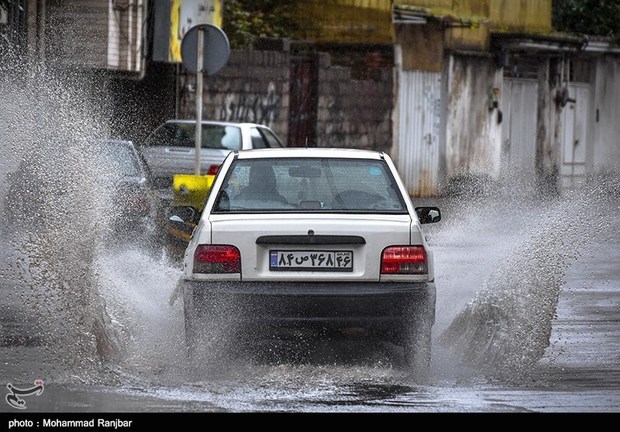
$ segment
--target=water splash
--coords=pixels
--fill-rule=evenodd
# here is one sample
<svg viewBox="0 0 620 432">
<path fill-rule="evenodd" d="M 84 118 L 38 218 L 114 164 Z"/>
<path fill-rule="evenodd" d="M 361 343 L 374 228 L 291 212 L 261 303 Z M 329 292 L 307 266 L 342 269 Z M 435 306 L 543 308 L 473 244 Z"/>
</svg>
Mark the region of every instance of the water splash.
<svg viewBox="0 0 620 432">
<path fill-rule="evenodd" d="M 87 139 L 105 137 L 107 132 L 100 106 L 88 93 L 93 82 L 72 71 L 55 71 L 38 64 L 29 63 L 11 54 L 0 66 L 0 138 L 4 158 L 0 171 L 3 177 L 10 173 L 12 179 L 3 195 L 3 234 L 7 256 L 3 276 L 13 281 L 21 299 L 15 306 L 24 315 L 36 316 L 36 320 L 20 331 L 37 333 L 49 365 L 48 373 L 55 379 L 76 378 L 83 382 L 91 379 L 104 362 L 112 361 L 121 354 L 122 346 L 110 323 L 93 265 L 101 245 L 101 228 L 106 224 L 105 191 L 98 183 L 89 156 Z M 20 206 L 22 194 L 28 194 L 27 204 Z"/>
<path fill-rule="evenodd" d="M 125 349 L 122 364 L 122 374 L 158 375 L 161 381 L 163 375 L 176 376 L 177 371 L 182 371 L 185 362 L 184 327 L 182 301 L 170 306 L 169 301 L 171 293 L 181 273 L 180 268 L 171 267 L 165 258 L 155 258 L 148 255 L 140 248 L 125 246 L 121 248 L 108 250 L 100 254 L 95 264 L 99 280 L 102 286 L 101 292 L 106 301 L 108 313 L 111 319 L 111 324 L 122 337 Z"/>
<path fill-rule="evenodd" d="M 459 313 L 439 337 L 440 344 L 448 350 L 456 363 L 482 373 L 489 378 L 520 382 L 544 355 L 549 343 L 558 300 L 567 270 L 579 256 L 580 247 L 609 230 L 605 225 L 605 213 L 608 208 L 603 200 L 605 195 L 593 188 L 577 193 L 571 193 L 555 199 L 533 199 L 526 204 L 521 200 L 510 203 L 507 207 L 512 209 L 517 203 L 520 212 L 530 215 L 529 223 L 513 227 L 507 219 L 489 219 L 498 221 L 498 228 L 505 230 L 514 230 L 519 234 L 511 245 L 506 248 L 473 300 Z M 498 207 L 499 203 L 496 195 L 491 201 Z"/>
<path fill-rule="evenodd" d="M 42 185 L 46 199 L 36 219 L 44 222 L 34 231 L 27 223 L 11 240 L 10 273 L 3 273 L 20 284 L 17 295 L 23 313 L 40 316 L 29 330 L 40 341 L 51 359 L 47 363 L 59 368 L 53 379 L 72 378 L 85 382 L 103 380 L 101 369 L 120 363 L 122 372 L 137 372 L 144 387 L 145 374 L 160 382 L 163 372 L 181 366 L 183 345 L 182 315 L 178 301 L 171 310 L 167 302 L 178 273 L 164 263 L 148 258 L 138 250 L 124 249 L 113 251 L 102 249 L 98 233 L 110 209 L 105 202 L 105 190 L 94 182 L 85 148 L 78 143 L 80 138 L 107 136 L 108 131 L 99 100 L 92 102 L 88 80 L 66 71 L 61 74 L 36 64 L 28 64 L 14 59 L 0 66 L 0 142 L 6 157 L 0 164 L 0 175 L 13 171 L 23 160 L 28 163 L 26 188 Z M 471 228 L 492 240 L 483 244 L 475 272 L 492 268 L 475 298 L 449 325 L 439 341 L 451 351 L 456 361 L 495 376 L 518 378 L 539 359 L 546 347 L 565 270 L 576 258 L 575 242 L 585 240 L 582 234 L 605 229 L 596 225 L 604 216 L 590 217 L 592 209 L 601 209 L 598 192 L 590 191 L 572 199 L 526 202 L 520 197 L 503 208 L 505 197 L 500 195 L 468 200 L 460 209 L 470 216 L 453 226 L 438 225 L 437 239 L 449 248 L 455 242 L 476 242 Z M 333 368 L 329 365 L 321 370 L 337 384 L 368 373 L 378 382 L 384 382 L 386 376 L 400 382 L 401 376 L 381 367 L 367 369 Z M 273 367 L 253 369 L 261 386 L 265 380 L 277 387 L 287 376 L 280 364 Z M 438 270 L 438 291 L 449 274 L 460 279 L 470 268 L 458 265 Z M 508 228 L 519 233 L 517 242 L 489 247 L 497 233 Z M 294 382 L 318 382 L 311 379 L 317 367 L 291 368 Z M 511 211 L 519 215 L 509 222 L 503 216 Z M 489 226 L 490 221 L 502 221 L 494 226 Z M 526 196 L 529 190 L 517 188 Z"/>
</svg>

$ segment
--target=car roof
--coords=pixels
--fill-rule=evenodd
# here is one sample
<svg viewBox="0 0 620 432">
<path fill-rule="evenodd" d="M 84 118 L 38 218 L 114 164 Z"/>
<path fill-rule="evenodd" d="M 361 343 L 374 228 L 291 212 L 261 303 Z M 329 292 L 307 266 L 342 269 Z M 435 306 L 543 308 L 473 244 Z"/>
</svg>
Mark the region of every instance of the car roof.
<svg viewBox="0 0 620 432">
<path fill-rule="evenodd" d="M 135 143 L 131 140 L 119 138 L 85 138 L 77 141 L 90 146 L 94 148 L 105 146 L 123 146 L 130 147 L 136 150 Z"/>
<path fill-rule="evenodd" d="M 282 148 L 266 148 L 241 150 L 233 152 L 238 159 L 280 158 L 296 157 L 301 158 L 318 158 L 322 157 L 333 158 L 345 158 L 374 159 L 379 160 L 385 158 L 386 154 L 380 151 L 348 148 L 328 148 L 314 147 L 310 148 L 296 147 L 286 147 Z"/>
<path fill-rule="evenodd" d="M 112 138 L 105 138 L 103 139 L 98 139 L 94 141 L 95 144 L 106 145 L 117 145 L 134 146 L 134 145 L 133 141 L 129 140 Z"/>
<path fill-rule="evenodd" d="M 251 126 L 268 128 L 268 126 L 263 124 L 248 122 L 219 121 L 215 120 L 202 120 L 200 124 L 210 124 L 226 126 Z M 170 119 L 165 121 L 165 124 L 195 124 L 197 120 L 185 119 Z"/>
</svg>

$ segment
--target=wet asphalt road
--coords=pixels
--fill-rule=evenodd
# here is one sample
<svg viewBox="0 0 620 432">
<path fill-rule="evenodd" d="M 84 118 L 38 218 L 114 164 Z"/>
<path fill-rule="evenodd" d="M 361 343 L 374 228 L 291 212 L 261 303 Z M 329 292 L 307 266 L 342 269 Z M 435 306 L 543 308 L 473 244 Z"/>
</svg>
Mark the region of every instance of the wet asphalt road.
<svg viewBox="0 0 620 432">
<path fill-rule="evenodd" d="M 110 253 L 96 274 L 103 282 L 101 291 L 112 319 L 108 325 L 119 328 L 129 349 L 124 357 L 107 364 L 99 364 L 95 353 L 47 343 L 63 328 L 48 327 L 68 320 L 40 320 L 41 303 L 52 303 L 44 288 L 32 286 L 32 264 L 5 242 L 0 290 L 0 383 L 24 389 L 33 387 L 36 379 L 44 380 L 44 392 L 23 397 L 27 409 L 17 410 L 4 400 L 0 400 L 0 413 L 136 413 L 140 412 L 327 413 L 620 413 L 620 255 L 620 200 L 604 198 L 605 213 L 599 221 L 576 225 L 569 205 L 546 217 L 550 227 L 547 231 L 527 231 L 530 219 L 512 208 L 485 200 L 470 204 L 441 202 L 445 220 L 427 230 L 429 241 L 434 250 L 438 291 L 433 373 L 430 383 L 416 384 L 394 365 L 390 347 L 359 338 L 314 344 L 310 355 L 299 361 L 292 353 L 256 363 L 234 356 L 218 367 L 208 370 L 189 370 L 182 357 L 182 313 L 180 303 L 168 304 L 177 272 L 156 260 L 147 261 L 138 250 Z M 529 356 L 515 356 L 517 349 L 503 341 L 511 355 L 489 349 L 493 358 L 480 357 L 480 364 L 469 362 L 463 352 L 455 354 L 442 338 L 466 306 L 484 302 L 486 283 L 496 281 L 506 293 L 492 302 L 493 306 L 510 305 L 509 316 L 488 314 L 483 322 L 475 318 L 483 308 L 479 305 L 461 322 L 475 331 L 491 323 L 500 328 L 502 320 L 519 321 L 514 332 L 524 332 L 533 326 L 519 317 L 532 315 L 519 310 L 538 304 L 522 302 L 534 293 L 521 291 L 523 284 L 516 280 L 509 260 L 540 253 L 542 247 L 550 256 L 525 266 L 532 275 L 556 275 L 561 279 L 548 335 L 542 325 L 535 336 L 547 341 L 543 354 L 531 365 Z M 572 248 L 579 253 L 551 266 L 551 258 Z M 543 278 L 538 288 L 543 292 L 557 280 Z M 541 212 L 552 205 L 535 203 L 527 211 Z M 472 343 L 480 342 L 464 330 L 460 337 Z M 501 334 L 502 330 L 492 336 L 501 342 Z M 498 366 L 509 365 L 509 373 Z M 502 355 L 510 361 L 497 362 Z"/>
</svg>

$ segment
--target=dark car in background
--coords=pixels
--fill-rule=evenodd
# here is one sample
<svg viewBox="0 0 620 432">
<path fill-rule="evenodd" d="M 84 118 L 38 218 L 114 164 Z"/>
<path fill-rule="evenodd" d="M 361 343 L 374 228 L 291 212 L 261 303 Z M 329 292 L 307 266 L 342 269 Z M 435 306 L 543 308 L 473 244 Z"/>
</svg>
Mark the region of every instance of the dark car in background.
<svg viewBox="0 0 620 432">
<path fill-rule="evenodd" d="M 154 218 L 157 210 L 155 196 L 152 190 L 152 178 L 148 166 L 132 141 L 117 139 L 95 140 L 92 145 L 94 166 L 97 171 L 99 184 L 105 187 L 109 194 L 104 193 L 108 201 L 106 210 L 109 216 L 106 226 L 109 235 L 117 241 L 141 239 L 153 241 L 154 231 Z"/>
<path fill-rule="evenodd" d="M 156 212 L 156 202 L 152 187 L 152 181 L 148 167 L 132 141 L 119 139 L 89 139 L 82 142 L 77 142 L 70 147 L 76 150 L 74 158 L 50 165 L 49 158 L 54 159 L 54 155 L 30 153 L 20 161 L 16 169 L 7 175 L 7 190 L 3 207 L 3 227 L 8 233 L 23 232 L 39 232 L 43 227 L 56 228 L 60 220 L 56 216 L 66 213 L 67 206 L 72 206 L 74 213 L 87 218 L 104 242 L 124 243 L 135 239 L 141 245 L 154 240 L 154 216 Z M 85 203 L 80 197 L 82 193 L 91 197 L 90 203 Z M 75 164 L 63 171 L 63 163 Z M 86 204 L 87 208 L 78 209 Z"/>
</svg>

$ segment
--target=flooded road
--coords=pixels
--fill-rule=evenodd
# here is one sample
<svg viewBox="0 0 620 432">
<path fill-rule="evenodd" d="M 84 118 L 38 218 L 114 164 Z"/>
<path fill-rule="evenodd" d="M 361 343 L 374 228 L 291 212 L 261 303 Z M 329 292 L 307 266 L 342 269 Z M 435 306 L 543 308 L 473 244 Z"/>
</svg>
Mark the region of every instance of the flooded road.
<svg viewBox="0 0 620 432">
<path fill-rule="evenodd" d="M 3 380 L 16 386 L 44 380 L 45 392 L 27 399 L 27 412 L 395 412 L 620 412 L 620 251 L 619 217 L 604 220 L 609 229 L 587 235 L 579 218 L 566 218 L 575 227 L 559 226 L 553 215 L 565 215 L 573 199 L 532 204 L 526 214 L 540 210 L 551 225 L 531 227 L 526 216 L 505 205 L 493 207 L 498 197 L 477 198 L 475 207 L 486 213 L 482 216 L 465 210 L 469 206 L 440 201 L 446 218 L 427 235 L 436 255 L 438 297 L 431 382 L 417 385 L 398 366 L 398 348 L 355 337 L 332 341 L 310 341 L 294 346 L 266 346 L 261 352 L 232 349 L 221 365 L 206 369 L 189 367 L 184 360 L 182 303 L 171 298 L 179 270 L 135 247 L 102 252 L 95 260 L 96 275 L 109 327 L 122 349 L 116 358 L 102 361 L 94 345 L 77 360 L 75 349 L 46 341 L 46 331 L 65 331 L 72 322 L 39 316 L 38 322 L 28 322 L 31 298 L 45 302 L 44 294 L 4 278 L 0 287 L 3 293 L 2 319 L 4 340 L 0 350 Z M 524 266 L 513 262 L 516 253 L 520 260 L 533 259 Z M 16 259 L 4 252 L 4 265 Z M 619 201 L 604 199 L 606 207 Z M 603 211 L 612 218 L 611 206 Z M 554 246 L 553 235 L 562 239 Z M 21 309 L 22 316 L 10 316 Z"/>
<path fill-rule="evenodd" d="M 432 377 L 428 383 L 416 383 L 401 368 L 398 348 L 354 335 L 337 340 L 301 340 L 294 344 L 262 345 L 246 351 L 227 340 L 231 348 L 216 366 L 192 367 L 185 361 L 182 303 L 172 295 L 181 271 L 140 243 L 104 243 L 100 235 L 111 208 L 106 207 L 106 192 L 93 179 L 93 169 L 76 139 L 105 136 L 107 131 L 94 101 L 76 96 L 74 86 L 46 71 L 32 71 L 31 81 L 0 74 L 0 141 L 7 157 L 0 160 L 0 198 L 8 194 L 7 176 L 25 159 L 33 184 L 44 186 L 35 224 L 2 220 L 0 256 L 0 383 L 4 389 L 1 413 L 72 412 L 285 412 L 289 413 L 562 412 L 620 412 L 620 189 L 615 178 L 557 198 L 537 198 L 524 179 L 506 179 L 506 184 L 480 196 L 475 194 L 437 200 L 419 200 L 419 204 L 437 204 L 443 209 L 443 221 L 427 228 L 428 241 L 435 254 L 437 297 L 437 321 L 434 329 Z M 11 389 L 34 389 L 40 384 L 45 390 L 22 395 L 20 409 L 9 403 Z M 2 200 L 0 211 L 12 207 L 12 200 Z M 37 100 L 27 97 L 32 87 L 41 95 Z"/>
</svg>

